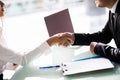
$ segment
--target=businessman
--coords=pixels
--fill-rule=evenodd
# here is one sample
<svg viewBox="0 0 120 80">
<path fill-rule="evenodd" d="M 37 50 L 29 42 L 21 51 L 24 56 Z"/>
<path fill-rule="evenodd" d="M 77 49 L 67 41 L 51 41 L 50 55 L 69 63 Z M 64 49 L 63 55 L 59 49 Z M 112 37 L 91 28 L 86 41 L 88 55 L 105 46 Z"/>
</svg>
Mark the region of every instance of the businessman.
<svg viewBox="0 0 120 80">
<path fill-rule="evenodd" d="M 70 45 L 70 43 L 73 45 L 90 45 L 90 50 L 91 52 L 104 57 L 108 58 L 113 61 L 120 63 L 120 0 L 96 0 L 95 2 L 97 7 L 105 7 L 109 9 L 109 18 L 104 28 L 100 31 L 93 33 L 61 33 L 62 40 L 61 41 L 59 44 L 60 45 L 66 46 Z M 112 39 L 114 40 L 117 47 L 118 48 L 115 48 L 111 46 L 107 45 Z M 67 39 L 67 41 L 63 41 L 65 40 Z"/>
</svg>

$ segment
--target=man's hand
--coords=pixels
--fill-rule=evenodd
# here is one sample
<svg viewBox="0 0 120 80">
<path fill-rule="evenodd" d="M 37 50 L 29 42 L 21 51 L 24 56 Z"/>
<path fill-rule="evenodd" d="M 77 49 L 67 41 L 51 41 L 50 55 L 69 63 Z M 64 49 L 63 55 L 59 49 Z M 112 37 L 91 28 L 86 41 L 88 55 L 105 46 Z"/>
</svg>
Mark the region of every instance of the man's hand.
<svg viewBox="0 0 120 80">
<path fill-rule="evenodd" d="M 91 53 L 94 53 L 94 49 L 97 43 L 98 42 L 91 42 L 90 45 L 90 49 Z"/>
</svg>

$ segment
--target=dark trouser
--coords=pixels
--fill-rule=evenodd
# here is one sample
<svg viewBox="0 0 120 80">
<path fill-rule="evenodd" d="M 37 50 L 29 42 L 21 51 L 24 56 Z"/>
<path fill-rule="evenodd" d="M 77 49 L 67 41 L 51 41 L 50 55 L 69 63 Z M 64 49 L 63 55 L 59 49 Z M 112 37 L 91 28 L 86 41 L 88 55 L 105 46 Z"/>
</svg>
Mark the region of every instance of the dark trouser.
<svg viewBox="0 0 120 80">
<path fill-rule="evenodd" d="M 3 80 L 3 74 L 0 74 L 0 80 Z"/>
</svg>

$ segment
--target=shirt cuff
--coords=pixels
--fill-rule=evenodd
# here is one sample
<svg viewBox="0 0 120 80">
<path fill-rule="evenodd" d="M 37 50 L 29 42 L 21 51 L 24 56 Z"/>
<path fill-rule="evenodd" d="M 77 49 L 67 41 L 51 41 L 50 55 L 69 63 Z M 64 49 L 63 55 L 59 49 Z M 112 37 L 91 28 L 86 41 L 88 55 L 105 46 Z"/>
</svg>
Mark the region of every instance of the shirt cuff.
<svg viewBox="0 0 120 80">
<path fill-rule="evenodd" d="M 51 51 L 51 49 L 48 43 L 46 42 L 44 42 L 40 45 L 42 45 L 43 52 L 44 50 L 45 52 L 44 51 L 45 55 L 49 54 Z M 46 49 L 47 49 L 48 50 L 46 50 Z"/>
</svg>

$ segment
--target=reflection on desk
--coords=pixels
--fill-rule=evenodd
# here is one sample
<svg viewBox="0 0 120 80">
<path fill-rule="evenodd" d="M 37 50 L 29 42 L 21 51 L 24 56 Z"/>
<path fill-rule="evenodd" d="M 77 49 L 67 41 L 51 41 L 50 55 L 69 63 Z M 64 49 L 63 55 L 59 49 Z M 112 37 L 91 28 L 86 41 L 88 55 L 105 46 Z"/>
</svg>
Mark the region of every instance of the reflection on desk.
<svg viewBox="0 0 120 80">
<path fill-rule="evenodd" d="M 28 64 L 23 67 L 20 67 L 16 72 L 12 78 L 11 80 L 119 80 L 120 78 L 120 66 L 119 64 L 115 64 L 115 68 L 111 69 L 96 71 L 83 73 L 77 74 L 66 76 L 62 75 L 62 71 L 60 70 L 57 69 L 59 68 L 53 68 L 43 69 L 39 69 L 40 65 L 34 65 L 34 62 L 32 62 Z M 73 52 L 77 49 L 73 48 L 75 49 L 70 48 L 66 48 L 63 50 L 65 51 L 60 51 L 64 49 L 60 48 L 57 48 L 59 47 L 55 48 L 55 53 L 56 51 L 56 49 L 57 49 L 59 53 L 66 51 L 65 52 L 66 54 L 65 54 L 65 58 L 66 56 L 67 53 L 66 52 L 67 50 L 69 54 L 69 51 Z M 77 59 L 80 56 L 80 58 L 87 56 L 88 58 L 89 54 L 91 57 L 91 53 L 89 51 L 83 54 L 79 55 L 77 55 Z M 49 54 L 53 55 L 54 53 L 54 48 L 52 53 Z M 74 55 L 71 59 L 72 61 L 72 58 L 76 58 L 75 57 Z M 56 57 L 59 57 L 59 56 L 56 55 Z M 67 56 L 66 60 L 68 58 Z M 64 57 L 64 54 L 62 54 L 63 55 Z M 53 59 L 54 60 L 55 62 L 55 59 Z M 43 62 L 44 64 L 44 59 Z M 56 59 L 57 62 L 57 58 Z"/>
</svg>

